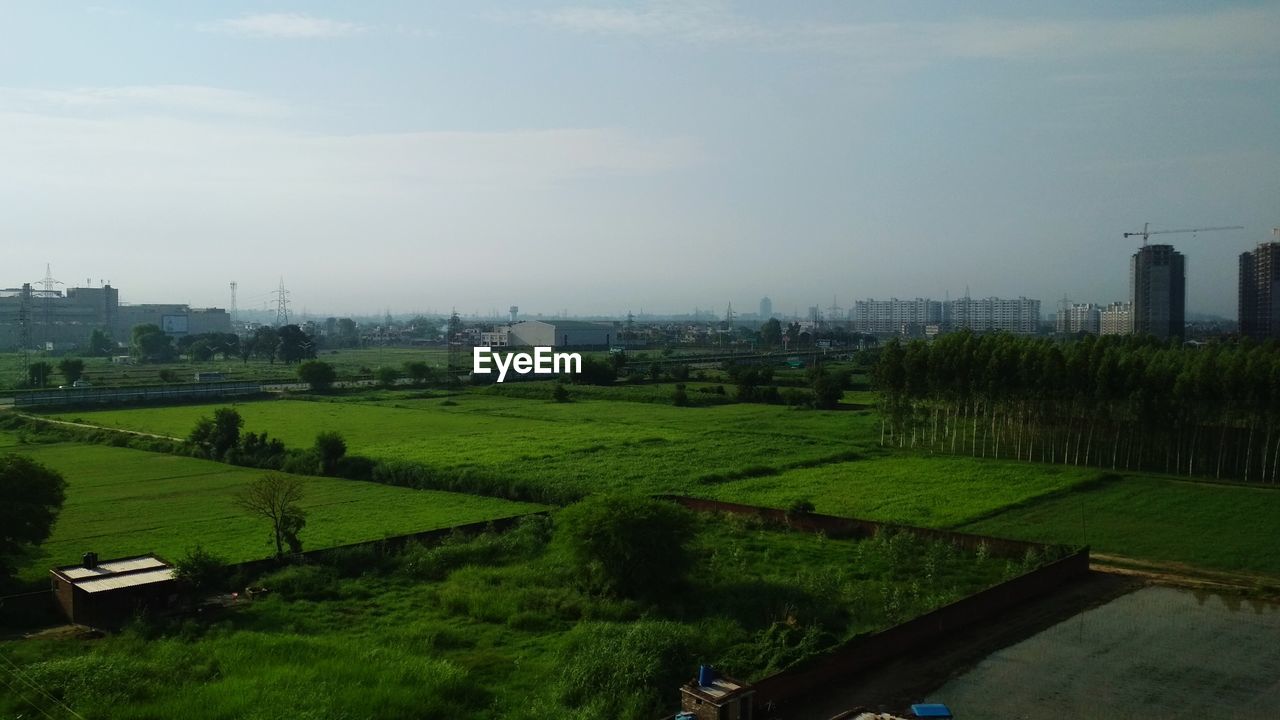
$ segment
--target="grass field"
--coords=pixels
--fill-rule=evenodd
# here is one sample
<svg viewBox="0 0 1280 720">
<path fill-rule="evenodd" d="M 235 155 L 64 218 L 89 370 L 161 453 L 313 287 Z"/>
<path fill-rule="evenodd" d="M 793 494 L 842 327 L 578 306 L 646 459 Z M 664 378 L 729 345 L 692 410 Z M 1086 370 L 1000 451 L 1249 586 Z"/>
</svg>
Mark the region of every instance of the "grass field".
<svg viewBox="0 0 1280 720">
<path fill-rule="evenodd" d="M 1009 537 L 1061 543 L 1089 543 L 1096 551 L 1146 559 L 1177 562 L 1215 569 L 1269 574 L 1280 578 L 1280 554 L 1277 550 L 1277 530 L 1280 526 L 1280 489 L 1199 483 L 1170 479 L 1138 476 L 1125 477 L 1078 492 L 1007 511 L 964 527 L 965 531 Z"/>
<path fill-rule="evenodd" d="M 445 470 L 475 470 L 498 476 L 511 476 L 580 494 L 606 487 L 651 492 L 697 492 L 707 475 L 732 475 L 764 468 L 777 469 L 833 461 L 857 452 L 871 452 L 870 430 L 873 419 L 865 412 L 794 411 L 775 406 L 741 404 L 704 408 L 681 408 L 638 402 L 585 401 L 562 404 L 468 392 L 445 401 L 436 398 L 348 402 L 289 400 L 248 402 L 233 405 L 245 419 L 245 431 L 268 430 L 291 447 L 309 446 L 319 431 L 337 429 L 346 437 L 351 453 L 386 460 L 408 460 Z M 65 413 L 59 417 L 119 428 L 180 437 L 187 435 L 199 417 L 211 414 L 214 405 Z"/>
<path fill-rule="evenodd" d="M 820 513 L 931 527 L 953 528 L 989 514 L 995 509 L 1025 503 L 1091 482 L 1101 473 L 1094 469 L 1035 466 L 962 457 L 893 455 L 795 470 L 771 476 L 745 479 L 707 488 L 705 492 L 727 501 L 786 508 L 795 500 L 810 500 Z"/>
<path fill-rule="evenodd" d="M 354 453 L 385 460 L 404 460 L 451 472 L 476 472 L 563 491 L 569 496 L 606 488 L 689 494 L 778 507 L 809 499 L 820 512 L 909 524 L 954 528 L 1014 537 L 1072 543 L 1087 539 L 1080 522 L 1080 502 L 1089 508 L 1087 540 L 1100 552 L 1228 570 L 1247 570 L 1280 575 L 1280 556 L 1264 551 L 1266 541 L 1280 530 L 1280 493 L 1232 486 L 1191 483 L 1153 475 L 1124 475 L 1122 482 L 1097 483 L 1106 474 L 1096 469 L 891 451 L 878 447 L 878 420 L 871 410 L 817 412 L 746 403 L 682 409 L 650 401 L 661 386 L 622 386 L 599 391 L 600 398 L 560 404 L 480 389 L 444 398 L 392 391 L 364 397 L 250 402 L 235 406 L 246 418 L 246 430 L 269 430 L 292 446 L 306 446 L 319 430 L 340 429 Z M 115 427 L 182 436 L 215 406 L 186 406 L 71 413 L 62 416 Z M 872 399 L 860 392 L 849 400 L 860 405 Z M 640 402 L 620 402 L 629 392 L 639 395 Z"/>
<path fill-rule="evenodd" d="M 95 641 L 44 638 L 0 643 L 0 650 L 34 682 L 85 717 L 140 718 L 344 718 L 348 720 L 606 717 L 640 720 L 660 716 L 678 705 L 677 687 L 705 660 L 734 675 L 754 679 L 856 634 L 881 628 L 992 584 L 1026 567 L 903 536 L 860 541 L 838 540 L 702 515 L 693 544 L 700 559 L 686 590 L 651 603 L 613 599 L 583 592 L 564 552 L 532 523 L 501 538 L 483 537 L 437 549 L 414 550 L 359 577 L 341 579 L 325 566 L 293 567 L 261 580 L 274 594 L 217 618 L 142 627 Z M 0 717 L 35 711 L 17 697 L 0 695 Z"/>
<path fill-rule="evenodd" d="M 174 560 L 198 543 L 233 562 L 271 556 L 269 525 L 246 515 L 233 505 L 233 494 L 263 472 L 208 461 L 105 446 L 72 444 L 3 446 L 5 434 L 0 434 L 0 445 L 7 452 L 20 452 L 58 471 L 68 480 L 67 500 L 50 539 L 41 546 L 43 556 L 23 573 L 28 579 L 43 577 L 49 566 L 77 562 L 83 552 L 93 550 L 104 558 L 154 552 Z M 419 491 L 371 483 L 328 478 L 305 478 L 303 507 L 309 516 L 301 537 L 305 548 L 315 549 L 520 514 L 535 510 L 537 506 L 490 498 L 435 491 Z"/>
</svg>

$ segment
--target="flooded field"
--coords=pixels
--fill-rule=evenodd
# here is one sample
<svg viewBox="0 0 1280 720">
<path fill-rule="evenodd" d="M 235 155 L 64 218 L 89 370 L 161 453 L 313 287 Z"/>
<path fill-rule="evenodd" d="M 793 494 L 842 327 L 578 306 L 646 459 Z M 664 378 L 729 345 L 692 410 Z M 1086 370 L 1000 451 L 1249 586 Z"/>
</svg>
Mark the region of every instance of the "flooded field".
<svg viewBox="0 0 1280 720">
<path fill-rule="evenodd" d="M 958 718 L 1127 718 L 1274 717 L 1280 705 L 1280 605 L 1209 593 L 1162 587 L 1146 587 L 1111 600 L 993 653 L 926 695 L 930 701 L 948 703 Z"/>
</svg>

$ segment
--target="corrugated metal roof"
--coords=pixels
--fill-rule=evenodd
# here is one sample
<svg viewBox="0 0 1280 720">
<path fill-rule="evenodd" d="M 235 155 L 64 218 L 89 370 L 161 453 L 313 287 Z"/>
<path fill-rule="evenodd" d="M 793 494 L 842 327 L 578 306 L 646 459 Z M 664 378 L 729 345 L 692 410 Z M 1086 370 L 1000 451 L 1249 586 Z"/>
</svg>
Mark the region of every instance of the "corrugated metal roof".
<svg viewBox="0 0 1280 720">
<path fill-rule="evenodd" d="M 168 567 L 162 567 L 154 570 L 121 575 L 110 575 L 98 578 L 77 581 L 76 585 L 85 591 L 91 593 L 161 582 L 173 579 L 174 575 L 173 569 Z"/>
<path fill-rule="evenodd" d="M 102 562 L 94 568 L 85 568 L 81 566 L 70 566 L 59 568 L 60 572 L 70 579 L 78 581 L 83 579 L 99 577 L 138 570 L 167 567 L 164 562 L 153 556 L 143 556 Z"/>
</svg>

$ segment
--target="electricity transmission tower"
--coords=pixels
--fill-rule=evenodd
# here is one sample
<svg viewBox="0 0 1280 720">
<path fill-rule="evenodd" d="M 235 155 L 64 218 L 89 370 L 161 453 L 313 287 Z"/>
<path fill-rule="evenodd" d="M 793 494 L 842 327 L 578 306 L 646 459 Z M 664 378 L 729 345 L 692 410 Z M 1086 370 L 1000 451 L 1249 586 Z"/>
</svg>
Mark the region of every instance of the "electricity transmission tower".
<svg viewBox="0 0 1280 720">
<path fill-rule="evenodd" d="M 231 296 L 230 311 L 232 325 L 235 332 L 239 333 L 238 326 L 237 293 L 238 285 L 236 281 L 231 281 L 229 284 Z"/>
<path fill-rule="evenodd" d="M 282 276 L 276 293 L 277 299 L 277 314 L 275 323 L 277 327 L 282 327 L 289 324 L 289 312 L 288 308 L 289 302 L 288 298 L 289 292 L 285 287 Z"/>
</svg>

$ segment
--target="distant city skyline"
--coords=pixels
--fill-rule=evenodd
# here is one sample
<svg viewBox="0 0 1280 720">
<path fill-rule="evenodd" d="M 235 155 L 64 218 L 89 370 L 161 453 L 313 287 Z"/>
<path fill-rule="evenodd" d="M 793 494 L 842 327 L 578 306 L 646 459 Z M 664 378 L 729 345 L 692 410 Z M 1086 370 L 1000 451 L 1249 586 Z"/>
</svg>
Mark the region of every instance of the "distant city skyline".
<svg viewBox="0 0 1280 720">
<path fill-rule="evenodd" d="M 1124 231 L 1242 224 L 1244 231 L 1169 236 L 1186 261 L 1186 311 L 1235 318 L 1239 255 L 1270 239 L 1280 195 L 1280 3 L 1196 2 L 896 3 L 637 2 L 632 4 L 315 2 L 300 8 L 247 2 L 108 2 L 88 5 L 11 1 L 0 26 L 0 213 L 5 218 L 2 286 L 40 280 L 46 263 L 68 285 L 110 278 L 126 302 L 229 306 L 228 282 L 238 281 L 240 309 L 258 308 L 283 276 L 296 311 L 345 314 L 521 308 L 527 313 L 615 314 L 755 307 L 766 294 L 779 315 L 867 298 L 960 297 L 1037 298 L 1048 313 L 1061 298 L 1105 304 L 1128 297 L 1128 261 L 1141 243 Z"/>
</svg>

